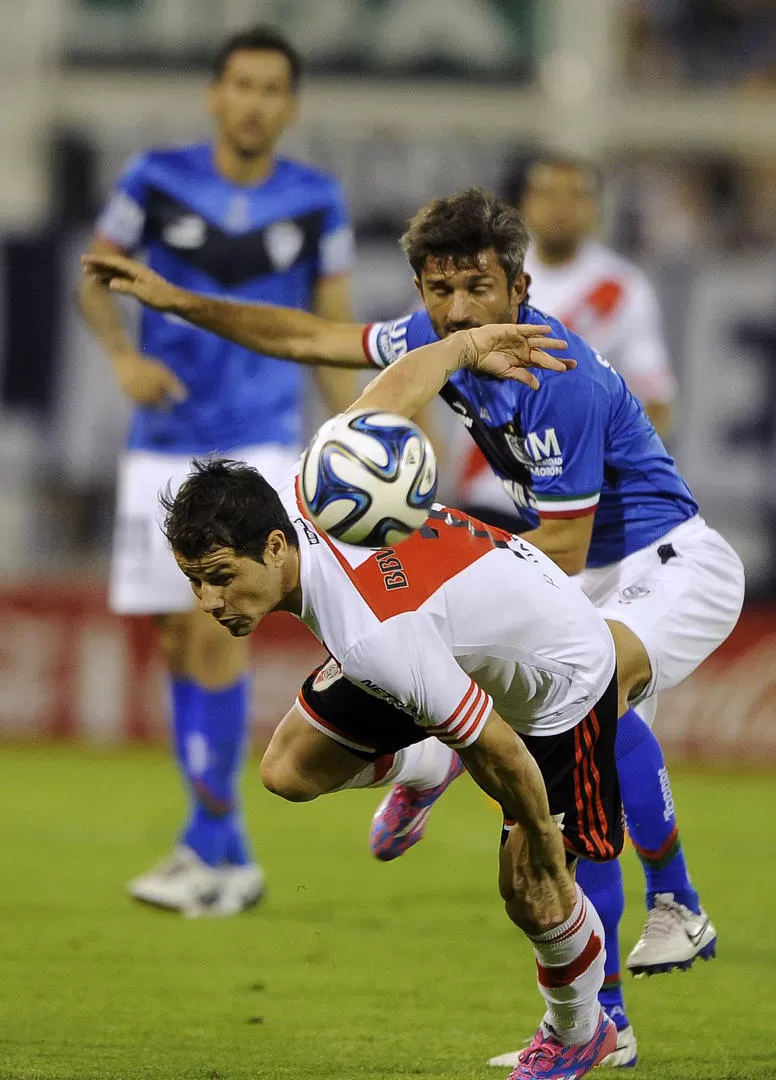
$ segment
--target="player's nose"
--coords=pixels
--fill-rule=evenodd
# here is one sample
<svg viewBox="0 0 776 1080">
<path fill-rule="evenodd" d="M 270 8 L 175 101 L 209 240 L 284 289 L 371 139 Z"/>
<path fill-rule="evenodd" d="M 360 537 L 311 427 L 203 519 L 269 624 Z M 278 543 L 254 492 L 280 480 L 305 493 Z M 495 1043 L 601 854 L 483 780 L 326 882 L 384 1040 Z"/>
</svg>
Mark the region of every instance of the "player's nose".
<svg viewBox="0 0 776 1080">
<path fill-rule="evenodd" d="M 471 306 L 470 299 L 465 291 L 453 293 L 450 302 L 447 313 L 447 321 L 455 325 L 459 328 L 466 326 L 472 325 Z"/>
<path fill-rule="evenodd" d="M 224 603 L 223 599 L 220 594 L 220 589 L 207 583 L 203 583 L 201 590 L 199 601 L 201 610 L 206 613 L 211 614 L 215 613 L 223 607 Z"/>
</svg>

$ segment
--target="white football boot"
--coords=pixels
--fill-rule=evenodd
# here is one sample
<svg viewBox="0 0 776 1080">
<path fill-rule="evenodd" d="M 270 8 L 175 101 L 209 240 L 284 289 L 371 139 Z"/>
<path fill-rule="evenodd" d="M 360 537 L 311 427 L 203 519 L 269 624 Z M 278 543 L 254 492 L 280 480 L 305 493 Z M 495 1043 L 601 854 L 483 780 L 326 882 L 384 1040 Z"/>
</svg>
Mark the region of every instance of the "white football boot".
<svg viewBox="0 0 776 1080">
<path fill-rule="evenodd" d="M 645 926 L 639 939 L 627 958 L 626 963 L 628 969 L 634 976 L 651 975 L 670 972 L 675 969 L 687 970 L 699 957 L 710 961 L 716 954 L 717 933 L 713 925 L 703 909 L 697 914 L 675 900 L 672 893 L 660 893 L 655 896 L 654 906 L 649 910 Z"/>
<path fill-rule="evenodd" d="M 235 914 L 252 906 L 260 900 L 264 891 L 264 874 L 260 867 L 253 865 L 215 868 L 203 862 L 192 849 L 185 845 L 178 845 L 171 854 L 146 873 L 130 881 L 126 888 L 132 897 L 147 904 L 180 912 L 190 917 L 205 915 L 224 916 Z"/>
</svg>

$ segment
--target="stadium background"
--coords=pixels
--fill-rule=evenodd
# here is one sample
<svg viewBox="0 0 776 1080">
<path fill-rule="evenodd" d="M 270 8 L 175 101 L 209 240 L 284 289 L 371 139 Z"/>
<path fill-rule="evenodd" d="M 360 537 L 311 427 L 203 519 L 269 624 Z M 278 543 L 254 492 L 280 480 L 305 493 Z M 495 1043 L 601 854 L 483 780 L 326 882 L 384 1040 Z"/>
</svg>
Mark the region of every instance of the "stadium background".
<svg viewBox="0 0 776 1080">
<path fill-rule="evenodd" d="M 14 17 L 6 7 L 0 39 L 0 83 L 11 106 L 0 114 L 4 166 L 0 176 L 0 599 L 0 733 L 13 737 L 74 737 L 105 742 L 161 737 L 164 728 L 162 687 L 148 625 L 108 617 L 104 602 L 114 463 L 127 413 L 101 352 L 79 321 L 72 301 L 78 263 L 94 214 L 126 154 L 151 144 L 199 138 L 208 132 L 201 97 L 213 44 L 234 28 L 258 19 L 280 24 L 309 60 L 301 120 L 283 149 L 336 171 L 346 186 L 357 229 L 358 263 L 353 286 L 358 318 L 395 316 L 412 304 L 411 280 L 395 242 L 407 216 L 428 198 L 477 183 L 509 193 L 522 160 L 539 146 L 579 153 L 602 162 L 606 174 L 605 238 L 646 267 L 661 295 L 682 391 L 672 448 L 708 519 L 736 545 L 747 565 L 750 604 L 733 639 L 711 662 L 661 704 L 660 732 L 673 756 L 776 761 L 776 485 L 776 64 L 776 14 L 769 0 L 536 0 L 268 0 L 258 5 L 248 0 L 25 0 Z M 321 650 L 288 622 L 282 635 L 257 646 L 256 714 L 259 731 L 266 733 Z"/>
</svg>

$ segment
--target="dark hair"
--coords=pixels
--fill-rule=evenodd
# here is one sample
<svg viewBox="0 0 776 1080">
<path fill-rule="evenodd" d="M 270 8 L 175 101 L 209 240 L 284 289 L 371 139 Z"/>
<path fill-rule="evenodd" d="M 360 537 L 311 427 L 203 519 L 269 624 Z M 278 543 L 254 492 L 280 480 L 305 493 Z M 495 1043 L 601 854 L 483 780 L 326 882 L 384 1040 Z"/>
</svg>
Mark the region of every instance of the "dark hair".
<svg viewBox="0 0 776 1080">
<path fill-rule="evenodd" d="M 187 559 L 198 559 L 218 548 L 227 547 L 262 563 L 268 537 L 275 529 L 281 529 L 290 546 L 299 547 L 296 533 L 276 491 L 257 470 L 240 462 L 223 459 L 208 459 L 193 461 L 193 470 L 175 495 L 169 489 L 159 497 L 165 513 L 164 532 L 173 550 Z"/>
<path fill-rule="evenodd" d="M 218 81 L 223 75 L 231 55 L 236 52 L 245 50 L 258 51 L 273 51 L 282 53 L 288 61 L 291 73 L 291 87 L 293 92 L 297 92 L 301 79 L 303 64 L 299 52 L 280 32 L 271 26 L 258 25 L 237 33 L 224 42 L 215 58 L 213 65 L 213 81 Z"/>
<path fill-rule="evenodd" d="M 603 177 L 600 168 L 591 161 L 575 156 L 558 152 L 547 152 L 534 155 L 527 159 L 519 170 L 507 182 L 510 200 L 519 204 L 529 188 L 529 181 L 530 173 L 537 167 L 545 167 L 572 170 L 586 174 L 590 182 L 591 187 L 596 198 L 601 197 L 603 185 Z"/>
<path fill-rule="evenodd" d="M 419 278 L 429 258 L 449 260 L 456 266 L 469 265 L 478 254 L 489 249 L 495 249 L 510 286 L 523 269 L 529 238 L 527 229 L 520 213 L 495 195 L 479 188 L 470 188 L 454 196 L 435 199 L 419 210 L 411 219 L 400 243 L 415 273 Z"/>
</svg>

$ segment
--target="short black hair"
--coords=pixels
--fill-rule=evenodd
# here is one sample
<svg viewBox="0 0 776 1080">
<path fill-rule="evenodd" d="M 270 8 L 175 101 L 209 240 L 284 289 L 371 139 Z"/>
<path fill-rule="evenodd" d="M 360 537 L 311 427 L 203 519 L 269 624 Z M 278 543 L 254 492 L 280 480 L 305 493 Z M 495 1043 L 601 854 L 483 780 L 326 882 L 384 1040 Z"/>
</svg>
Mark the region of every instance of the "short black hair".
<svg viewBox="0 0 776 1080">
<path fill-rule="evenodd" d="M 291 73 L 291 87 L 293 92 L 297 93 L 301 79 L 303 67 L 301 55 L 286 37 L 275 28 L 267 25 L 257 25 L 236 33 L 224 42 L 214 60 L 212 74 L 213 81 L 217 82 L 223 75 L 231 55 L 236 52 L 245 50 L 260 51 L 274 51 L 282 53 L 288 61 Z"/>
<path fill-rule="evenodd" d="M 173 550 L 188 560 L 199 559 L 219 548 L 225 547 L 262 563 L 268 537 L 274 530 L 281 530 L 290 546 L 298 547 L 297 535 L 277 492 L 257 470 L 238 461 L 213 458 L 193 461 L 192 471 L 174 496 L 169 488 L 159 499 L 165 512 L 164 532 Z"/>
<path fill-rule="evenodd" d="M 542 166 L 576 171 L 586 174 L 590 182 L 595 198 L 601 198 L 603 186 L 603 175 L 600 167 L 592 161 L 580 156 L 558 152 L 547 151 L 530 156 L 525 162 L 512 181 L 509 200 L 519 204 L 529 188 L 529 175 L 534 169 Z"/>
<path fill-rule="evenodd" d="M 418 279 L 429 258 L 448 260 L 459 266 L 469 265 L 479 253 L 494 248 L 510 285 L 523 270 L 530 235 L 518 210 L 494 194 L 473 186 L 454 196 L 435 199 L 419 210 L 411 219 L 399 243 Z"/>
</svg>

